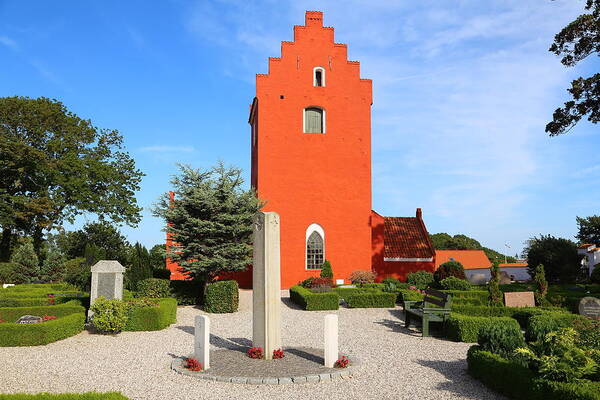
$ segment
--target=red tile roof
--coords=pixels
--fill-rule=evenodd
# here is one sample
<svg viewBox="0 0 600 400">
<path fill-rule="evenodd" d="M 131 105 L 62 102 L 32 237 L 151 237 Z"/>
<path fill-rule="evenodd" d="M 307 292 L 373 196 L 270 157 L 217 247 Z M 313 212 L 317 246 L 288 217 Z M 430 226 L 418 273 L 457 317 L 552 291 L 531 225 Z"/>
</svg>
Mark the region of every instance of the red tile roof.
<svg viewBox="0 0 600 400">
<path fill-rule="evenodd" d="M 384 217 L 384 258 L 430 258 L 434 256 L 434 250 L 424 224 L 420 218 L 416 217 Z"/>
<path fill-rule="evenodd" d="M 435 250 L 436 258 L 436 269 L 442 264 L 448 261 L 457 261 L 461 263 L 465 269 L 476 269 L 489 268 L 491 267 L 491 263 L 483 250 Z"/>
<path fill-rule="evenodd" d="M 528 263 L 524 262 L 517 262 L 515 263 L 500 263 L 499 266 L 501 268 L 507 268 L 524 267 L 528 267 Z"/>
</svg>

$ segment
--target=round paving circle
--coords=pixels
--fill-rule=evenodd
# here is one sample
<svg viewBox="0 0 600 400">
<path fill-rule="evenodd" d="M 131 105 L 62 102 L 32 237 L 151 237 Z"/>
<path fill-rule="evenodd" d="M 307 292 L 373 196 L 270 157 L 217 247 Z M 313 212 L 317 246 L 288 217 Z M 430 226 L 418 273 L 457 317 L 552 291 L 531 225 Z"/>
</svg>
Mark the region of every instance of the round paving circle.
<svg viewBox="0 0 600 400">
<path fill-rule="evenodd" d="M 181 374 L 211 381 L 258 385 L 263 384 L 272 384 L 311 383 L 326 382 L 339 379 L 351 378 L 352 374 L 360 364 L 357 358 L 348 356 L 351 364 L 345 368 L 327 368 L 323 366 L 323 350 L 309 347 L 295 347 L 293 348 L 284 348 L 285 355 L 283 359 L 267 360 L 250 359 L 244 349 L 227 349 L 210 351 L 210 368 L 205 371 L 191 371 L 185 368 L 186 357 L 179 357 L 174 359 L 171 364 L 172 369 Z"/>
</svg>

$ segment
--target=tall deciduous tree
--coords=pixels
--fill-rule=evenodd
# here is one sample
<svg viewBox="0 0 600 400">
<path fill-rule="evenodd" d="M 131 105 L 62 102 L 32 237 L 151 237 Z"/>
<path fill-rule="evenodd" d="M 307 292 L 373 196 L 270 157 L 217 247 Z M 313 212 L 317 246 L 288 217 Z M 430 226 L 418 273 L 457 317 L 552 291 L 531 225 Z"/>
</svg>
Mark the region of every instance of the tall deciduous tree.
<svg viewBox="0 0 600 400">
<path fill-rule="evenodd" d="M 52 236 L 52 240 L 54 241 L 64 254 L 71 258 L 81 257 L 85 256 L 85 251 L 86 245 L 93 245 L 104 251 L 103 257 L 112 260 L 117 260 L 123 264 L 127 261 L 128 252 L 130 245 L 124 236 L 115 226 L 105 221 L 87 223 L 81 230 L 69 232 L 61 232 Z"/>
<path fill-rule="evenodd" d="M 122 149 L 122 138 L 118 131 L 96 128 L 90 120 L 83 120 L 68 110 L 61 102 L 45 98 L 5 97 L 0 99 L 0 225 L 2 229 L 2 237 L 0 241 L 0 260 L 9 259 L 13 237 L 19 233 L 31 235 L 38 255 L 44 231 L 61 225 L 64 220 L 72 222 L 77 215 L 86 212 L 97 214 L 100 219 L 108 218 L 118 223 L 122 222 L 132 225 L 139 223 L 141 209 L 137 205 L 134 193 L 138 189 L 143 174 L 135 168 L 134 160 Z"/>
<path fill-rule="evenodd" d="M 559 238 L 549 235 L 541 235 L 538 237 L 534 237 L 527 241 L 522 255 L 527 259 L 529 273 L 532 277 L 536 275 L 536 267 L 542 263 L 544 266 L 546 279 L 551 282 L 573 282 L 577 279 L 581 269 L 580 257 L 577 253 L 577 247 L 575 243 L 567 239 Z"/>
<path fill-rule="evenodd" d="M 580 242 L 588 244 L 595 244 L 600 246 L 600 216 L 594 215 L 584 218 L 580 217 L 576 217 L 578 228 L 578 233 L 576 237 Z"/>
<path fill-rule="evenodd" d="M 561 63 L 568 67 L 572 67 L 582 60 L 595 53 L 600 57 L 600 0 L 586 0 L 585 10 L 588 12 L 581 15 L 564 28 L 555 36 L 554 41 L 549 50 L 562 58 Z M 548 123 L 545 130 L 552 136 L 568 132 L 574 126 L 585 116 L 591 123 L 598 123 L 600 119 L 600 73 L 596 73 L 587 78 L 580 77 L 571 82 L 571 86 L 568 90 L 572 98 L 554 112 L 552 121 Z"/>
<path fill-rule="evenodd" d="M 242 189 L 243 182 L 240 169 L 232 167 L 227 168 L 221 162 L 215 167 L 205 171 L 194 169 L 188 166 L 180 165 L 180 175 L 174 177 L 171 182 L 174 187 L 175 199 L 172 203 L 168 192 L 164 194 L 154 209 L 154 215 L 163 218 L 167 225 L 167 231 L 178 245 L 169 251 L 168 256 L 178 263 L 191 277 L 210 282 L 219 273 L 245 270 L 252 262 L 252 238 L 254 217 L 262 205 L 252 190 Z"/>
</svg>

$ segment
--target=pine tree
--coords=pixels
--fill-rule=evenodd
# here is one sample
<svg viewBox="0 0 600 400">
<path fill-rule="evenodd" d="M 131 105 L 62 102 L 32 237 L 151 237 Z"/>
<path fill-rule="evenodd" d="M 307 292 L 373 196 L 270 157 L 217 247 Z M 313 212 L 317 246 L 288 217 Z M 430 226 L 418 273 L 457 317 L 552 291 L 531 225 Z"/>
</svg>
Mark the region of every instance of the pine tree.
<svg viewBox="0 0 600 400">
<path fill-rule="evenodd" d="M 131 250 L 131 254 L 129 262 L 129 267 L 127 273 L 127 279 L 128 285 L 131 290 L 136 290 L 138 282 L 152 277 L 152 272 L 150 264 L 150 258 L 148 250 L 144 246 L 139 243 L 136 243 Z"/>
<path fill-rule="evenodd" d="M 61 281 L 65 278 L 66 271 L 64 263 L 66 262 L 64 255 L 57 250 L 59 249 L 51 249 L 48 253 L 46 259 L 43 261 L 40 274 L 40 280 L 47 282 L 52 282 Z"/>
<path fill-rule="evenodd" d="M 328 278 L 333 279 L 333 273 L 331 265 L 329 261 L 327 260 L 325 260 L 322 266 L 320 277 L 324 278 Z"/>
<path fill-rule="evenodd" d="M 39 264 L 39 260 L 35 252 L 32 241 L 29 240 L 17 248 L 14 252 L 11 258 L 12 263 L 18 264 L 18 268 L 15 269 L 14 277 L 15 283 L 31 283 L 39 280 L 40 271 Z"/>
<path fill-rule="evenodd" d="M 500 271 L 499 264 L 495 261 L 490 268 L 491 278 L 488 284 L 489 300 L 489 304 L 492 306 L 499 306 L 503 305 L 503 294 L 499 287 Z"/>
<path fill-rule="evenodd" d="M 534 276 L 534 281 L 536 286 L 535 297 L 536 305 L 541 306 L 546 305 L 547 302 L 546 297 L 548 290 L 548 283 L 545 277 L 545 270 L 543 265 L 539 264 L 536 268 Z"/>
</svg>

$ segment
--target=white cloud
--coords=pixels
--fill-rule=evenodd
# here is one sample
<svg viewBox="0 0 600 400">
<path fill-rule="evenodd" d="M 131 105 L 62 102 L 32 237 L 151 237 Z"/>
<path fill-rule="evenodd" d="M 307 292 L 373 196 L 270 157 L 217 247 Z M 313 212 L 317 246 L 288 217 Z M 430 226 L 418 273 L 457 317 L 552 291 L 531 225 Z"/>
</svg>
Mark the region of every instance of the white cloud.
<svg viewBox="0 0 600 400">
<path fill-rule="evenodd" d="M 142 147 L 138 149 L 140 152 L 163 153 L 190 153 L 195 151 L 194 146 L 181 146 L 159 145 L 150 146 Z"/>
<path fill-rule="evenodd" d="M 9 37 L 0 35 L 0 44 L 2 44 L 14 50 L 18 50 L 19 48 L 17 42 L 10 38 Z"/>
</svg>

